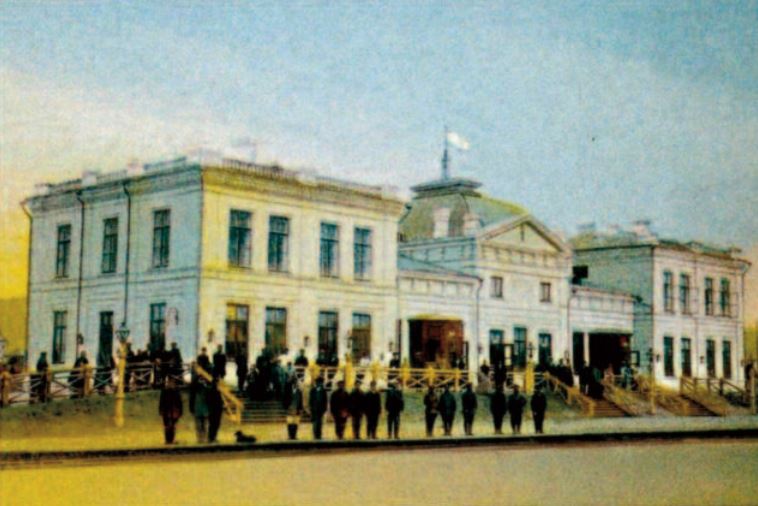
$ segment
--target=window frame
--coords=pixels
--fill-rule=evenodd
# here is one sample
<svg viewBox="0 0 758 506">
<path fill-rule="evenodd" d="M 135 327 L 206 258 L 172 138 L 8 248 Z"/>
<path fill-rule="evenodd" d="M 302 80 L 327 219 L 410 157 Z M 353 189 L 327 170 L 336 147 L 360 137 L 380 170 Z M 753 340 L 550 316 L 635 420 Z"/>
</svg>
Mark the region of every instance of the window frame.
<svg viewBox="0 0 758 506">
<path fill-rule="evenodd" d="M 269 272 L 275 272 L 284 273 L 289 272 L 289 249 L 290 227 L 290 218 L 285 216 L 277 215 L 269 215 L 269 222 L 267 262 Z M 275 229 L 274 224 L 284 224 L 283 229 Z"/>
<path fill-rule="evenodd" d="M 67 322 L 68 310 L 63 310 L 61 311 L 53 311 L 53 328 L 51 360 L 53 364 L 61 364 L 65 363 L 65 353 L 66 349 L 65 345 L 67 329 Z"/>
<path fill-rule="evenodd" d="M 680 350 L 681 370 L 681 376 L 686 377 L 692 377 L 692 342 L 691 338 L 687 337 L 681 337 L 680 342 L 681 346 Z"/>
<path fill-rule="evenodd" d="M 228 266 L 235 268 L 250 268 L 252 264 L 252 242 L 253 220 L 253 212 L 240 209 L 230 209 L 229 214 L 228 241 L 227 256 Z"/>
<path fill-rule="evenodd" d="M 225 327 L 225 332 L 224 351 L 227 356 L 234 357 L 240 354 L 247 358 L 250 333 L 250 306 L 245 304 L 226 302 Z M 244 312 L 244 318 L 239 315 Z M 238 338 L 241 334 L 242 339 Z"/>
<path fill-rule="evenodd" d="M 338 278 L 340 271 L 339 253 L 340 241 L 340 228 L 338 224 L 330 222 L 320 222 L 320 245 L 319 266 L 320 276 L 324 278 Z M 334 237 L 325 237 L 325 231 L 334 231 Z"/>
<path fill-rule="evenodd" d="M 160 349 L 161 343 L 165 349 L 167 315 L 167 306 L 166 302 L 149 303 L 149 345 L 152 350 Z"/>
<path fill-rule="evenodd" d="M 731 294 L 731 284 L 729 278 L 720 278 L 719 298 L 720 316 L 729 317 L 731 316 L 731 302 L 730 298 Z"/>
<path fill-rule="evenodd" d="M 540 303 L 552 303 L 552 282 L 540 281 Z"/>
<path fill-rule="evenodd" d="M 705 357 L 706 367 L 706 374 L 708 378 L 716 378 L 716 340 L 712 338 L 708 338 L 705 343 L 706 345 Z"/>
<path fill-rule="evenodd" d="M 372 328 L 373 322 L 371 313 L 359 312 L 352 312 L 352 326 L 351 330 L 352 344 L 351 354 L 354 359 L 359 361 L 364 358 L 371 359 L 371 348 Z"/>
<path fill-rule="evenodd" d="M 69 277 L 70 252 L 71 246 L 72 226 L 69 222 L 63 224 L 59 224 L 56 229 L 56 260 L 55 277 L 58 279 L 64 279 Z"/>
<path fill-rule="evenodd" d="M 521 326 L 514 326 L 513 331 L 513 350 L 512 363 L 513 367 L 517 367 L 521 368 L 526 366 L 528 359 L 527 354 L 528 328 Z M 523 339 L 519 338 L 523 335 Z"/>
<path fill-rule="evenodd" d="M 722 339 L 722 377 L 725 379 L 731 379 L 733 374 L 732 367 L 732 355 L 731 351 L 732 345 L 732 339 Z"/>
<path fill-rule="evenodd" d="M 504 298 L 504 292 L 503 288 L 504 284 L 503 276 L 491 276 L 490 288 L 490 292 L 491 298 L 500 299 Z"/>
<path fill-rule="evenodd" d="M 373 232 L 371 228 L 365 227 L 360 227 L 356 226 L 353 231 L 354 233 L 353 237 L 354 275 L 354 279 L 365 281 L 372 279 L 373 263 Z"/>
<path fill-rule="evenodd" d="M 667 313 L 674 313 L 674 285 L 673 272 L 669 270 L 665 270 L 663 273 L 663 299 L 664 311 Z"/>
<path fill-rule="evenodd" d="M 264 346 L 276 356 L 288 352 L 287 337 L 288 312 L 286 307 L 281 307 L 267 306 L 265 309 L 265 319 Z"/>
<path fill-rule="evenodd" d="M 712 316 L 715 314 L 714 295 L 714 279 L 711 277 L 706 277 L 704 281 L 705 288 L 704 289 L 704 310 L 706 316 Z"/>
<path fill-rule="evenodd" d="M 339 312 L 332 310 L 319 310 L 317 323 L 318 327 L 317 339 L 317 356 L 328 363 L 335 361 L 339 361 Z M 333 326 L 327 325 L 333 322 Z M 325 353 L 321 356 L 323 350 Z"/>
<path fill-rule="evenodd" d="M 679 297 L 680 309 L 682 314 L 691 314 L 691 292 L 690 294 L 691 286 L 691 276 L 686 273 L 680 273 L 679 278 Z"/>
<path fill-rule="evenodd" d="M 664 375 L 667 377 L 675 377 L 674 354 L 674 338 L 671 336 L 663 336 L 663 357 Z"/>
<path fill-rule="evenodd" d="M 158 269 L 168 268 L 170 263 L 170 246 L 171 224 L 171 209 L 157 209 L 153 210 L 153 233 L 152 256 L 152 269 Z M 165 223 L 160 218 L 165 217 Z"/>
<path fill-rule="evenodd" d="M 101 256 L 101 274 L 112 274 L 117 272 L 118 262 L 118 247 L 119 225 L 119 217 L 111 217 L 103 219 L 103 238 Z"/>
</svg>

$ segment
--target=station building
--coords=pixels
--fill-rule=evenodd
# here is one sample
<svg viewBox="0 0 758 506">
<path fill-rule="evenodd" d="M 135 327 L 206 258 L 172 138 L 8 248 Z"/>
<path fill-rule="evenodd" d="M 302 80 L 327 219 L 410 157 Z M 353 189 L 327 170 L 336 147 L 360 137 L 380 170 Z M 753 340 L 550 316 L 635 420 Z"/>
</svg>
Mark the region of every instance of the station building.
<svg viewBox="0 0 758 506">
<path fill-rule="evenodd" d="M 738 375 L 742 341 L 739 291 L 747 264 L 728 251 L 704 250 L 705 246 L 673 246 L 656 238 L 652 253 L 637 265 L 617 261 L 634 247 L 612 249 L 603 234 L 581 235 L 569 243 L 520 206 L 485 195 L 475 180 L 446 177 L 416 186 L 408 203 L 390 188 L 357 184 L 275 166 L 244 162 L 206 153 L 155 164 L 132 164 L 124 170 L 106 174 L 87 172 L 80 179 L 41 186 L 24 204 L 31 218 L 29 356 L 33 360 L 44 350 L 54 364 L 72 364 L 78 351 L 85 348 L 91 357 L 115 352 L 114 331 L 123 321 L 135 349 L 178 343 L 185 359 L 221 344 L 231 359 L 241 354 L 253 361 L 263 348 L 292 357 L 302 348 L 311 359 L 338 364 L 348 353 L 355 362 L 388 362 L 394 354 L 414 367 L 463 365 L 473 372 L 486 361 L 521 368 L 529 361 L 546 364 L 563 360 L 578 368 L 586 362 L 601 369 L 628 361 L 642 366 L 647 356 L 665 355 L 656 370 L 660 379 L 668 378 L 671 353 L 682 357 L 690 336 L 692 374 Z M 669 276 L 690 275 L 688 312 L 671 313 L 663 301 L 673 297 L 653 278 Z M 710 364 L 717 351 L 730 359 L 707 367 L 696 367 L 700 354 Z M 673 378 L 688 372 L 682 360 L 673 362 Z M 726 292 L 728 311 L 722 315 L 721 290 Z M 648 315 L 651 304 L 661 312 Z M 703 284 L 701 301 L 696 281 Z M 702 315 L 691 314 L 702 306 Z"/>
</svg>

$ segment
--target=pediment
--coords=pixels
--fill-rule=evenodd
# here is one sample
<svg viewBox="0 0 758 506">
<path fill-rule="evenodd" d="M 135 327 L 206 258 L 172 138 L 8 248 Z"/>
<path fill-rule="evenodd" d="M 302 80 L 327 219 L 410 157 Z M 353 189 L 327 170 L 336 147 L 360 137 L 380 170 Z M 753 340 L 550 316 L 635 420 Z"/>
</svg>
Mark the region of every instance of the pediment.
<svg viewBox="0 0 758 506">
<path fill-rule="evenodd" d="M 514 248 L 557 253 L 567 251 L 568 247 L 560 238 L 531 216 L 521 218 L 505 224 L 501 224 L 484 231 L 481 238 L 487 243 Z"/>
</svg>

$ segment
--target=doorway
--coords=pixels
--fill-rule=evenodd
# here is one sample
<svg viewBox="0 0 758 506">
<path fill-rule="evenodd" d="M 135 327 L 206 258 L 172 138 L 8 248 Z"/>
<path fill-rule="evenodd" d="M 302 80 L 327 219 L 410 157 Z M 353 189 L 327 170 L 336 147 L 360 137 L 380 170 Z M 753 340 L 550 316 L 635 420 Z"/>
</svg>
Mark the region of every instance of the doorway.
<svg viewBox="0 0 758 506">
<path fill-rule="evenodd" d="M 98 357 L 102 356 L 111 357 L 113 354 L 113 316 L 114 312 L 101 312 L 99 319 L 99 342 Z"/>
</svg>

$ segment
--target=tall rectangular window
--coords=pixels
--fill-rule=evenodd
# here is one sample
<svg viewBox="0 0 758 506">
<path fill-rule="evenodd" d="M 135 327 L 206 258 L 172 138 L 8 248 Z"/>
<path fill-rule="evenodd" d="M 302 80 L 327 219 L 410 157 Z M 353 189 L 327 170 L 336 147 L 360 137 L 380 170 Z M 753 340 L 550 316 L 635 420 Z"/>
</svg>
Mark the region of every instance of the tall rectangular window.
<svg viewBox="0 0 758 506">
<path fill-rule="evenodd" d="M 334 364 L 338 363 L 338 351 L 337 347 L 338 325 L 338 315 L 336 312 L 324 311 L 320 311 L 318 321 L 318 359 L 321 363 L 328 364 Z"/>
<path fill-rule="evenodd" d="M 725 339 L 722 343 L 722 360 L 723 378 L 727 379 L 731 379 L 732 375 L 731 345 L 731 341 Z"/>
<path fill-rule="evenodd" d="M 686 274 L 680 274 L 680 284 L 679 288 L 680 296 L 680 309 L 683 314 L 690 314 L 690 276 Z"/>
<path fill-rule="evenodd" d="M 52 363 L 57 364 L 64 363 L 65 359 L 65 340 L 67 321 L 67 311 L 55 311 L 53 315 L 53 328 L 52 359 Z"/>
<path fill-rule="evenodd" d="M 288 217 L 272 216 L 269 219 L 268 257 L 268 269 L 272 272 L 288 272 L 289 233 L 289 221 Z"/>
<path fill-rule="evenodd" d="M 339 274 L 339 227 L 335 224 L 325 223 L 321 223 L 320 236 L 320 268 L 321 276 L 328 277 L 337 277 Z"/>
<path fill-rule="evenodd" d="M 503 298 L 503 278 L 499 276 L 491 276 L 491 298 Z"/>
<path fill-rule="evenodd" d="M 228 260 L 230 265 L 236 267 L 250 267 L 251 263 L 251 236 L 252 216 L 250 212 L 238 210 L 230 210 L 229 232 L 228 253 Z"/>
<path fill-rule="evenodd" d="M 109 218 L 104 220 L 103 225 L 103 241 L 101 267 L 102 273 L 115 273 L 117 266 L 118 234 L 118 218 Z"/>
<path fill-rule="evenodd" d="M 671 313 L 674 311 L 674 299 L 673 274 L 669 271 L 665 271 L 663 274 L 664 278 L 663 285 L 664 311 Z"/>
<path fill-rule="evenodd" d="M 158 210 L 153 212 L 153 245 L 152 266 L 155 268 L 163 268 L 168 267 L 169 263 L 170 247 L 170 210 Z"/>
<path fill-rule="evenodd" d="M 150 304 L 150 325 L 149 329 L 150 335 L 150 346 L 151 350 L 165 349 L 166 314 L 166 304 L 164 303 Z"/>
<path fill-rule="evenodd" d="M 57 232 L 56 265 L 56 277 L 60 278 L 64 278 L 68 277 L 69 261 L 71 238 L 71 224 L 58 225 Z"/>
<path fill-rule="evenodd" d="M 664 374 L 669 377 L 674 377 L 674 356 L 673 341 L 673 337 L 664 337 Z"/>
<path fill-rule="evenodd" d="M 365 280 L 371 278 L 372 258 L 372 233 L 370 229 L 356 227 L 354 230 L 354 278 L 361 280 Z"/>
<path fill-rule="evenodd" d="M 352 320 L 352 354 L 353 358 L 359 361 L 362 359 L 370 359 L 371 353 L 371 315 L 362 313 L 353 313 Z"/>
<path fill-rule="evenodd" d="M 681 340 L 681 362 L 682 376 L 687 377 L 692 377 L 691 356 L 691 339 L 683 337 Z"/>
<path fill-rule="evenodd" d="M 490 362 L 492 366 L 505 366 L 504 331 L 500 329 L 491 329 L 489 332 L 490 350 Z"/>
<path fill-rule="evenodd" d="M 709 378 L 716 378 L 716 359 L 715 340 L 711 339 L 706 339 L 706 362 L 707 374 Z"/>
<path fill-rule="evenodd" d="M 247 357 L 248 353 L 249 308 L 247 305 L 233 304 L 227 304 L 226 325 L 226 346 L 225 351 L 227 355 L 234 357 L 238 356 Z"/>
<path fill-rule="evenodd" d="M 538 358 L 539 364 L 546 367 L 551 365 L 552 361 L 552 338 L 551 334 L 547 333 L 540 333 L 538 336 Z"/>
<path fill-rule="evenodd" d="M 704 291 L 705 305 L 705 314 L 710 316 L 714 314 L 714 283 L 712 278 L 705 278 L 705 287 Z"/>
<path fill-rule="evenodd" d="M 552 297 L 551 296 L 551 283 L 547 282 L 540 282 L 540 302 L 545 302 L 543 303 L 551 302 Z"/>
<path fill-rule="evenodd" d="M 720 281 L 720 295 L 719 293 L 721 316 L 731 316 L 730 286 L 729 280 L 723 277 Z"/>
<path fill-rule="evenodd" d="M 265 336 L 265 344 L 268 350 L 277 355 L 284 353 L 287 349 L 287 312 L 286 308 L 266 307 Z"/>
<path fill-rule="evenodd" d="M 526 347 L 527 329 L 523 327 L 514 327 L 514 339 L 513 362 L 514 367 L 525 367 L 527 359 Z"/>
</svg>

